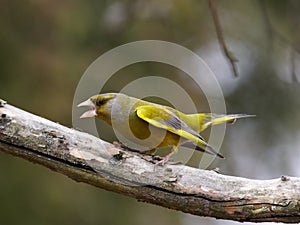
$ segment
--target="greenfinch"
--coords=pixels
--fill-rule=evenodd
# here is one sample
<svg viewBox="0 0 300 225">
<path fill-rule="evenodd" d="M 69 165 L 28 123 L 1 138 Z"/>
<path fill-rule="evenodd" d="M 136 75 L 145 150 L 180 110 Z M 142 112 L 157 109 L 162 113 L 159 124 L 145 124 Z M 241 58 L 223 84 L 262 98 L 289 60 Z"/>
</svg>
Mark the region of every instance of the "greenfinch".
<svg viewBox="0 0 300 225">
<path fill-rule="evenodd" d="M 142 100 L 119 93 L 105 93 L 107 94 L 94 95 L 87 100 L 79 104 L 78 107 L 86 106 L 92 108 L 82 114 L 80 118 L 86 118 L 95 117 L 104 121 L 112 126 L 122 144 L 132 149 L 138 150 L 144 152 L 151 151 L 160 148 L 171 147 L 171 152 L 161 159 L 158 163 L 164 165 L 180 145 L 187 147 L 223 158 L 225 158 L 210 146 L 199 133 L 211 126 L 223 123 L 232 123 L 239 118 L 248 117 L 249 115 L 240 114 L 222 115 L 209 113 L 185 114 L 173 108 Z"/>
</svg>

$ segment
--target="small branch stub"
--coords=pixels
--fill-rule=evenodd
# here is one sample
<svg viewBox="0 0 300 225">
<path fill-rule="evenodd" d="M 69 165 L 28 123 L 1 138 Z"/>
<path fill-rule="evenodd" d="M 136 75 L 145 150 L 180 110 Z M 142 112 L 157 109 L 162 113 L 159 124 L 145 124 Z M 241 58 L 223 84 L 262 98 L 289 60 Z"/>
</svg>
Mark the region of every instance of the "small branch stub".
<svg viewBox="0 0 300 225">
<path fill-rule="evenodd" d="M 1 99 L 0 100 L 0 107 L 3 107 L 7 102 Z"/>
</svg>

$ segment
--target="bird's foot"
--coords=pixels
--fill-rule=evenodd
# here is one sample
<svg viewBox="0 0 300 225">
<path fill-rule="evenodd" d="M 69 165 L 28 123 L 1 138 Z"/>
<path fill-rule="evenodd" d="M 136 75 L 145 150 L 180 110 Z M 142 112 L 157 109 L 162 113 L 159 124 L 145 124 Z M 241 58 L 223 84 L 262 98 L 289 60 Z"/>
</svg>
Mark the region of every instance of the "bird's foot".
<svg viewBox="0 0 300 225">
<path fill-rule="evenodd" d="M 158 156 L 154 156 L 154 159 L 158 159 L 159 161 L 155 163 L 155 166 L 159 165 L 163 166 L 168 162 L 170 158 L 169 154 L 164 157 Z"/>
<path fill-rule="evenodd" d="M 182 165 L 183 163 L 179 161 L 174 161 L 170 160 L 170 156 L 168 157 L 164 157 L 156 155 L 152 155 L 152 159 L 156 160 L 160 160 L 154 164 L 156 165 L 154 166 L 159 165 L 164 166 L 166 163 L 170 165 Z"/>
<path fill-rule="evenodd" d="M 217 168 L 215 168 L 211 170 L 217 173 L 220 174 L 220 168 L 216 167 Z"/>
<path fill-rule="evenodd" d="M 139 152 L 139 150 L 133 149 L 129 147 L 125 144 L 118 141 L 114 141 L 113 143 L 115 147 L 120 148 L 126 150 L 128 150 L 134 152 Z"/>
<path fill-rule="evenodd" d="M 156 150 L 157 149 L 144 150 L 134 149 L 129 147 L 125 144 L 117 141 L 114 141 L 113 143 L 115 147 L 124 149 L 125 150 L 132 151 L 130 152 L 135 152 L 148 155 L 153 154 Z"/>
<path fill-rule="evenodd" d="M 113 145 L 118 148 L 129 149 L 127 146 L 122 143 L 118 141 L 115 141 L 114 140 Z"/>
</svg>

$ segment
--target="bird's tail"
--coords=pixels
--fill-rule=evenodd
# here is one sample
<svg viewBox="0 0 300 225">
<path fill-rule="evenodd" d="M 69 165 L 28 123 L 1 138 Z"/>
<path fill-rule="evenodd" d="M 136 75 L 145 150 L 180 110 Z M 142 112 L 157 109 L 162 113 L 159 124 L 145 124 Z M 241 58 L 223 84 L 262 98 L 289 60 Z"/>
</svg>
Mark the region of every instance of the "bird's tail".
<svg viewBox="0 0 300 225">
<path fill-rule="evenodd" d="M 226 158 L 221 154 L 219 153 L 214 149 L 210 146 L 208 144 L 206 147 L 202 147 L 198 145 L 197 145 L 191 141 L 188 141 L 180 145 L 187 148 L 196 150 L 202 152 L 207 153 L 211 155 L 215 155 L 219 157 L 220 158 Z"/>
<path fill-rule="evenodd" d="M 210 125 L 214 125 L 223 123 L 227 123 L 231 124 L 235 123 L 236 120 L 242 118 L 255 117 L 255 115 L 239 114 L 231 114 L 225 115 L 211 114 L 212 117 L 211 122 L 212 124 Z"/>
<path fill-rule="evenodd" d="M 232 124 L 238 119 L 242 118 L 255 117 L 255 115 L 239 114 L 227 114 L 229 115 L 223 114 L 205 113 L 202 113 L 198 114 L 192 114 L 188 115 L 195 118 L 196 119 L 197 118 L 200 124 L 200 126 L 197 130 L 200 128 L 199 133 L 208 128 L 214 125 L 225 123 Z"/>
</svg>

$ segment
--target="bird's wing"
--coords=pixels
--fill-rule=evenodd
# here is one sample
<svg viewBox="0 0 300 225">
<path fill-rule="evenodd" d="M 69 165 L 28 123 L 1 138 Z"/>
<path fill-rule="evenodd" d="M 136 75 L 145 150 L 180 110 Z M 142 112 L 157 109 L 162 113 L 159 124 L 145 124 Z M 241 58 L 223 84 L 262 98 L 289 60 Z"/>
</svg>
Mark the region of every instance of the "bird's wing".
<svg viewBox="0 0 300 225">
<path fill-rule="evenodd" d="M 136 110 L 137 116 L 150 124 L 156 127 L 164 129 L 175 134 L 193 142 L 195 145 L 200 146 L 202 150 L 210 152 L 214 154 L 218 153 L 210 146 L 206 142 L 203 137 L 190 127 L 170 110 L 167 109 L 167 108 L 149 105 L 144 106 L 139 106 Z"/>
<path fill-rule="evenodd" d="M 165 108 L 149 105 L 146 106 L 143 106 L 137 107 L 136 114 L 137 112 L 138 117 L 144 120 L 150 124 L 159 128 L 161 128 L 167 130 L 180 136 L 185 137 L 185 133 L 191 134 L 192 135 L 198 138 L 203 141 L 205 140 L 195 131 L 191 128 L 184 122 L 177 117 L 173 112 Z M 184 134 L 182 135 L 179 134 Z"/>
</svg>

